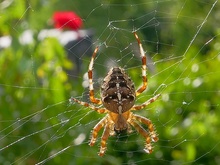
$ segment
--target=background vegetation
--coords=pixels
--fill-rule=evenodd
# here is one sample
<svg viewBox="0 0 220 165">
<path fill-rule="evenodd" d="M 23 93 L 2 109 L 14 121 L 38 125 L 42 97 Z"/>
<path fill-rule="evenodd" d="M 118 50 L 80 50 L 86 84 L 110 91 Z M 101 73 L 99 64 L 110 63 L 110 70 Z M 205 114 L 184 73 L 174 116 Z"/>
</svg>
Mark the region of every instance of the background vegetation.
<svg viewBox="0 0 220 165">
<path fill-rule="evenodd" d="M 219 112 L 220 82 L 219 70 L 220 58 L 219 15 L 220 7 L 219 2 L 215 5 L 207 20 L 205 19 L 215 1 L 174 1 L 146 2 L 141 0 L 133 2 L 129 1 L 88 1 L 84 0 L 76 1 L 39 1 L 35 0 L 29 1 L 11 1 L 5 0 L 0 3 L 0 36 L 10 35 L 12 39 L 11 46 L 0 50 L 0 164 L 34 164 L 48 158 L 46 164 L 139 164 L 204 164 L 209 165 L 220 164 L 220 128 Z M 153 61 L 149 66 L 149 90 L 138 98 L 137 103 L 142 103 L 156 93 L 161 93 L 163 97 L 148 108 L 137 113 L 150 118 L 155 125 L 160 139 L 154 146 L 154 151 L 150 156 L 143 153 L 144 139 L 135 132 L 128 136 L 111 137 L 108 142 L 108 149 L 106 155 L 102 158 L 97 156 L 99 139 L 96 146 L 90 148 L 87 143 L 89 139 L 90 130 L 103 116 L 73 103 L 69 104 L 69 99 L 73 96 L 83 100 L 88 100 L 88 90 L 82 86 L 83 76 L 87 69 L 90 54 L 83 53 L 79 58 L 82 63 L 81 73 L 72 74 L 66 71 L 75 67 L 76 63 L 71 63 L 66 54 L 68 50 L 62 47 L 55 38 L 48 38 L 42 41 L 37 41 L 37 35 L 40 30 L 52 27 L 51 19 L 53 12 L 60 10 L 73 10 L 83 19 L 85 29 L 94 29 L 95 37 L 91 44 L 92 48 L 99 43 L 106 43 L 108 47 L 103 46 L 99 56 L 96 61 L 95 85 L 98 89 L 98 82 L 106 73 L 105 60 L 110 58 L 121 59 L 117 63 L 125 67 L 137 86 L 141 84 L 140 74 L 140 59 L 132 56 L 130 43 L 136 43 L 131 31 L 137 29 L 145 49 L 149 51 L 148 58 Z M 32 29 L 34 33 L 34 42 L 24 46 L 19 43 L 19 37 L 25 29 Z M 59 151 L 69 146 L 69 148 L 60 155 Z M 145 25 L 146 20 L 152 21 Z"/>
</svg>

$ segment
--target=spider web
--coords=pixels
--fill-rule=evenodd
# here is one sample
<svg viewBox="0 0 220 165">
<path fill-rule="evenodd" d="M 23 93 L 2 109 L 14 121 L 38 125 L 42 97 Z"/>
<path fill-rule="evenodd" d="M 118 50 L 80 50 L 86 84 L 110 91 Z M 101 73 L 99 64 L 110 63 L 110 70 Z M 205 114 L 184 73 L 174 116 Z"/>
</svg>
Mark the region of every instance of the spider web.
<svg viewBox="0 0 220 165">
<path fill-rule="evenodd" d="M 0 49 L 0 65 L 3 71 L 0 76 L 1 113 L 0 120 L 0 164 L 83 164 L 88 163 L 95 164 L 220 164 L 219 141 L 219 123 L 218 119 L 219 111 L 219 71 L 218 67 L 220 59 L 219 50 L 219 32 L 218 28 L 219 6 L 218 0 L 212 1 L 152 1 L 118 2 L 97 1 L 87 5 L 87 1 L 68 2 L 68 5 L 60 2 L 16 2 L 5 0 L 0 5 L 2 11 L 0 24 L 3 28 L 3 21 L 10 12 L 16 16 L 6 24 L 11 28 L 5 31 L 6 35 L 10 35 L 13 40 L 9 46 Z M 133 113 L 149 118 L 155 126 L 160 140 L 153 144 L 155 150 L 149 155 L 143 151 L 145 142 L 143 137 L 134 130 L 131 134 L 121 134 L 108 139 L 107 150 L 104 157 L 100 157 L 96 154 L 99 150 L 101 130 L 95 146 L 89 148 L 88 143 L 92 129 L 104 116 L 71 101 L 71 96 L 83 101 L 88 101 L 88 80 L 86 74 L 94 46 L 100 45 L 100 49 L 94 62 L 94 88 L 98 99 L 100 85 L 108 70 L 114 66 L 122 66 L 134 82 L 137 89 L 141 84 L 141 61 L 137 43 L 132 33 L 136 31 L 140 38 L 147 56 L 148 64 L 147 76 L 149 81 L 147 90 L 137 97 L 136 104 L 140 104 L 157 94 L 161 93 L 161 98 L 144 109 Z M 87 33 L 80 31 L 84 35 L 81 40 L 72 43 L 70 47 L 63 47 L 56 38 L 51 37 L 40 40 L 37 36 L 42 29 L 51 28 L 48 13 L 52 13 L 57 10 L 74 10 L 82 19 Z M 34 37 L 31 44 L 23 44 L 19 38 L 24 31 L 32 28 Z M 80 47 L 85 40 L 90 45 L 85 48 Z M 17 5 L 19 9 L 17 16 L 12 7 Z M 41 3 L 45 3 L 43 7 L 38 7 Z M 81 54 L 76 53 L 78 47 Z M 42 12 L 45 18 L 38 14 Z M 4 35 L 2 27 L 0 34 Z M 67 57 L 68 52 L 72 58 Z M 53 12 L 50 5 L 54 6 Z M 4 45 L 2 39 L 0 44 Z"/>
</svg>

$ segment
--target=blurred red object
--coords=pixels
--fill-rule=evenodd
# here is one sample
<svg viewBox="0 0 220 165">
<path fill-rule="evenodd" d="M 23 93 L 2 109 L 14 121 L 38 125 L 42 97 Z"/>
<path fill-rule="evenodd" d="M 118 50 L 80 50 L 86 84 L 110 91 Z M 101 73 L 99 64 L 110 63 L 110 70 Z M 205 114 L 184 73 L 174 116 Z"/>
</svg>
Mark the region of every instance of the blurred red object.
<svg viewBox="0 0 220 165">
<path fill-rule="evenodd" d="M 78 15 L 71 11 L 67 11 L 63 12 L 55 12 L 53 15 L 53 19 L 55 28 L 58 28 L 65 29 L 65 28 L 73 30 L 78 30 L 82 25 L 82 20 Z"/>
</svg>

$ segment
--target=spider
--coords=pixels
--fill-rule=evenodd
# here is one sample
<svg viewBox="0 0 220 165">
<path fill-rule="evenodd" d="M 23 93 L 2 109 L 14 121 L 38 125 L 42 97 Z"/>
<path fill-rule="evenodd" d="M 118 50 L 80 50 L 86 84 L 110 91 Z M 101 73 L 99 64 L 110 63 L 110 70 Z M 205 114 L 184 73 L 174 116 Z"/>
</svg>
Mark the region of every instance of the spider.
<svg viewBox="0 0 220 165">
<path fill-rule="evenodd" d="M 98 51 L 99 47 L 97 46 L 91 58 L 88 70 L 89 88 L 89 95 L 91 103 L 84 102 L 74 98 L 71 99 L 83 106 L 88 107 L 95 111 L 99 113 L 107 113 L 105 117 L 98 122 L 93 129 L 91 135 L 91 139 L 89 145 L 92 146 L 95 144 L 99 131 L 104 127 L 103 133 L 101 137 L 101 146 L 98 155 L 102 157 L 105 153 L 107 148 L 107 140 L 109 136 L 112 136 L 118 133 L 126 131 L 127 133 L 131 133 L 133 126 L 145 139 L 146 143 L 144 149 L 145 153 L 152 153 L 153 149 L 151 145 L 151 141 L 157 143 L 158 139 L 155 129 L 154 131 L 154 126 L 150 120 L 146 118 L 139 115 L 134 114 L 130 111 L 140 110 L 144 108 L 148 105 L 155 101 L 161 95 L 158 94 L 148 100 L 140 105 L 135 105 L 135 101 L 136 97 L 142 93 L 146 89 L 148 84 L 148 80 L 146 74 L 147 67 L 146 62 L 147 60 L 142 45 L 138 36 L 135 31 L 133 32 L 138 44 L 142 61 L 142 79 L 143 83 L 141 87 L 136 90 L 135 89 L 133 81 L 128 77 L 123 68 L 119 67 L 114 67 L 110 69 L 101 86 L 101 99 L 97 99 L 94 95 L 93 80 L 93 66 L 95 57 Z M 146 130 L 140 125 L 141 123 L 148 126 L 148 131 Z M 101 109 L 100 106 L 94 106 L 94 104 L 101 105 L 105 106 Z"/>
</svg>

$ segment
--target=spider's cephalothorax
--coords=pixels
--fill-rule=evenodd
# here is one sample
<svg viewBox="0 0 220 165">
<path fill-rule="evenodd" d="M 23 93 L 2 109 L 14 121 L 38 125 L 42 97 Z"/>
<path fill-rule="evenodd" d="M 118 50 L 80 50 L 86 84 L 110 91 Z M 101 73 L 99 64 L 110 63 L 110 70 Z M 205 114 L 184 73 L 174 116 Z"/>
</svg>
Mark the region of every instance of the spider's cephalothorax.
<svg viewBox="0 0 220 165">
<path fill-rule="evenodd" d="M 134 127 L 145 139 L 146 145 L 145 143 L 144 152 L 151 153 L 153 149 L 151 145 L 151 141 L 156 142 L 158 138 L 154 129 L 152 122 L 148 119 L 139 115 L 134 114 L 130 111 L 144 109 L 148 105 L 155 101 L 161 94 L 158 94 L 148 100 L 140 105 L 135 105 L 135 98 L 145 90 L 148 82 L 146 74 L 146 68 L 147 70 L 146 62 L 147 60 L 140 40 L 135 31 L 134 34 L 138 44 L 142 61 L 142 86 L 136 90 L 133 82 L 124 71 L 121 67 L 115 67 L 111 68 L 107 75 L 104 79 L 103 83 L 101 87 L 101 99 L 97 99 L 94 95 L 93 80 L 93 68 L 94 60 L 98 50 L 97 46 L 91 58 L 88 71 L 89 86 L 89 90 L 90 100 L 93 104 L 81 101 L 75 98 L 73 98 L 74 101 L 86 107 L 88 107 L 100 113 L 108 113 L 105 117 L 97 123 L 92 132 L 92 136 L 89 144 L 92 146 L 95 144 L 99 131 L 104 127 L 104 130 L 101 139 L 101 145 L 99 155 L 103 156 L 107 148 L 106 143 L 108 137 L 114 135 L 116 131 L 116 133 L 125 132 L 126 130 L 129 134 L 133 128 L 130 127 Z M 140 125 L 141 123 L 148 126 L 148 130 L 146 130 Z M 104 108 L 94 106 L 93 103 L 98 105 L 103 104 Z"/>
</svg>

